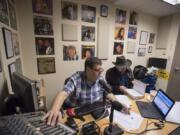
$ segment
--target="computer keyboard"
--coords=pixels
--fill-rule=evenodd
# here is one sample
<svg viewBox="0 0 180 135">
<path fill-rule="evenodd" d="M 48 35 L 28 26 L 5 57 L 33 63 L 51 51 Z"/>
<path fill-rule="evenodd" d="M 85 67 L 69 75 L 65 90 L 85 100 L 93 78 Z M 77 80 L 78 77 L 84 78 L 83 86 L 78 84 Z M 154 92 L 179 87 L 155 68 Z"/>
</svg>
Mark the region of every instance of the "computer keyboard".
<svg viewBox="0 0 180 135">
<path fill-rule="evenodd" d="M 75 109 L 75 114 L 78 116 L 82 116 L 90 113 L 96 110 L 100 109 L 105 108 L 106 104 L 109 108 L 110 104 L 110 103 L 99 102 L 95 102 L 91 104 L 86 104 L 80 107 Z"/>
<path fill-rule="evenodd" d="M 0 117 L 0 135 L 75 135 L 76 133 L 76 131 L 61 123 L 55 126 L 48 126 L 45 121 L 42 121 L 41 119 L 44 114 L 43 112 L 32 112 L 34 113 L 29 113 L 23 114 L 6 116 Z"/>
</svg>

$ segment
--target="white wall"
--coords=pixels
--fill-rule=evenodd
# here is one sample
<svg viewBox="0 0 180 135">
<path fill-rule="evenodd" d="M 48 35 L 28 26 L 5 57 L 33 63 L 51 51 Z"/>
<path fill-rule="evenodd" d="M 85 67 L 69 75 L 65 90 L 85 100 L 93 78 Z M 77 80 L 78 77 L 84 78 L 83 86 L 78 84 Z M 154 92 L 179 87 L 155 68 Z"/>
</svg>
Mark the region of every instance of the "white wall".
<svg viewBox="0 0 180 135">
<path fill-rule="evenodd" d="M 37 79 L 42 78 L 45 80 L 45 84 L 46 92 L 47 96 L 48 106 L 50 105 L 52 100 L 56 93 L 62 89 L 65 78 L 66 78 L 75 72 L 79 70 L 84 70 L 84 60 L 81 60 L 81 45 L 85 43 L 81 43 L 81 25 L 84 24 L 90 25 L 87 23 L 81 22 L 81 5 L 82 3 L 96 7 L 96 16 L 99 17 L 100 5 L 106 3 L 99 3 L 98 1 L 92 0 L 93 1 L 78 0 L 78 21 L 74 22 L 62 20 L 61 17 L 61 0 L 53 0 L 53 25 L 54 29 L 55 51 L 55 55 L 52 57 L 55 57 L 56 73 L 52 74 L 42 75 L 38 75 L 37 66 L 35 43 L 34 29 L 33 24 L 33 16 L 31 4 L 31 0 L 18 0 L 17 6 L 19 25 L 19 32 L 21 39 L 22 55 L 24 67 L 24 74 L 32 79 Z M 109 5 L 109 11 L 108 18 L 110 21 L 109 47 L 108 56 L 108 60 L 103 61 L 103 66 L 105 70 L 112 66 L 112 61 L 115 61 L 116 57 L 113 53 L 114 35 L 114 30 L 116 25 L 115 22 L 115 11 L 116 7 Z M 144 45 L 139 45 L 139 34 L 142 29 L 149 32 L 157 33 L 158 25 L 158 18 L 150 15 L 139 13 L 138 33 L 136 42 L 137 42 L 138 47 L 136 48 L 136 52 L 139 47 Z M 65 42 L 61 40 L 62 35 L 61 34 L 61 23 L 72 23 L 78 25 L 78 42 Z M 137 52 L 134 54 L 126 54 L 126 50 L 127 34 L 128 28 L 129 10 L 124 7 L 117 7 L 127 10 L 127 18 L 125 27 L 126 29 L 124 55 L 129 58 L 132 59 L 133 63 L 132 67 L 139 64 L 146 65 L 148 57 L 151 56 L 147 52 L 145 57 L 138 57 Z M 77 46 L 80 60 L 76 61 L 63 61 L 63 47 L 64 43 L 66 45 L 73 44 Z M 97 18 L 96 23 L 91 25 L 96 26 L 96 33 L 97 31 Z M 94 44 L 97 49 L 96 41 L 97 43 L 97 35 L 96 40 Z M 156 41 L 153 46 L 153 53 L 154 51 L 155 47 Z M 146 49 L 148 51 L 148 45 L 145 45 Z M 152 55 L 155 53 L 151 54 Z"/>
</svg>

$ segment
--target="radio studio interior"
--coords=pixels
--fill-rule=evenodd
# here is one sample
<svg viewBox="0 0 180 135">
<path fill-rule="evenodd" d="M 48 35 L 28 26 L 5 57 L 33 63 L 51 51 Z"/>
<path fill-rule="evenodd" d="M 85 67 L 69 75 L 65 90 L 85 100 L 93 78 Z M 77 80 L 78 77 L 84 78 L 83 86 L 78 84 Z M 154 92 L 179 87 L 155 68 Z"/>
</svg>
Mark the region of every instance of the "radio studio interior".
<svg viewBox="0 0 180 135">
<path fill-rule="evenodd" d="M 179 59 L 180 45 L 180 0 L 0 0 L 0 112 L 0 135 L 128 135 L 132 134 L 143 135 L 180 135 L 180 84 L 178 80 L 180 79 L 180 63 Z"/>
</svg>

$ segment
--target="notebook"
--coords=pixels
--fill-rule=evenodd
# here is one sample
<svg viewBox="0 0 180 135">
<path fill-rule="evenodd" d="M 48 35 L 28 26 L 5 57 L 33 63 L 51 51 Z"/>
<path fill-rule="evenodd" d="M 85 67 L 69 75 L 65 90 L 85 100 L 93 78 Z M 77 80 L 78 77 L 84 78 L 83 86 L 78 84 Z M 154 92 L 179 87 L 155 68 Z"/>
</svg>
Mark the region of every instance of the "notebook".
<svg viewBox="0 0 180 135">
<path fill-rule="evenodd" d="M 125 91 L 124 92 L 133 99 L 139 99 L 144 97 L 146 88 L 146 84 L 138 80 L 134 80 L 133 85 L 134 83 L 133 89 L 125 89 Z"/>
<path fill-rule="evenodd" d="M 137 105 L 141 115 L 142 115 L 142 117 L 146 118 L 159 119 L 164 120 L 165 118 L 166 117 L 173 106 L 175 102 L 169 97 L 168 96 L 167 94 L 160 89 L 157 93 L 152 102 L 150 102 L 136 101 L 136 103 Z"/>
</svg>

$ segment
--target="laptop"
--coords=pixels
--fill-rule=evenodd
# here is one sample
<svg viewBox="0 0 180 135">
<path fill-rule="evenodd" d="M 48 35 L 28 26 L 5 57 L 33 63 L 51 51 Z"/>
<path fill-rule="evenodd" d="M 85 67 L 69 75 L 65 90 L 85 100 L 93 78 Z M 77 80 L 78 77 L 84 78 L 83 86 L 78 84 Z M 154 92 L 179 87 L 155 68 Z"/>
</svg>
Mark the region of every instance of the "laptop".
<svg viewBox="0 0 180 135">
<path fill-rule="evenodd" d="M 134 84 L 133 89 L 125 89 L 125 91 L 124 92 L 133 99 L 140 99 L 144 97 L 146 88 L 146 84 L 138 80 L 134 80 L 133 83 Z"/>
<path fill-rule="evenodd" d="M 159 89 L 157 93 L 152 102 L 146 102 L 140 101 L 136 101 L 136 103 L 140 112 L 141 116 L 145 118 L 159 119 L 164 120 L 166 116 L 169 112 L 173 106 L 175 102 L 164 92 L 160 89 Z"/>
</svg>

